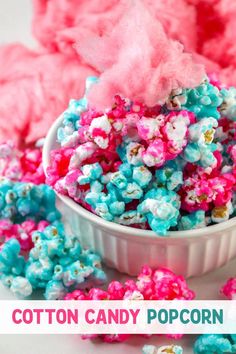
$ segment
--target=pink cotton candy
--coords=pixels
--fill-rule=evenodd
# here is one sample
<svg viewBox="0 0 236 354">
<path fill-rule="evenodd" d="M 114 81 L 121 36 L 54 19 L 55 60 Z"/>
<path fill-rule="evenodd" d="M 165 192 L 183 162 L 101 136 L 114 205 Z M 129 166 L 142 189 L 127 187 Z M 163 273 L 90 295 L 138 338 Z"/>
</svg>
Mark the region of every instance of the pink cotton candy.
<svg viewBox="0 0 236 354">
<path fill-rule="evenodd" d="M 0 51 L 0 141 L 4 141 L 7 139 L 12 139 L 19 145 L 33 142 L 42 137 L 46 134 L 50 126 L 60 113 L 66 108 L 71 97 L 81 97 L 84 89 L 84 82 L 87 76 L 95 72 L 86 65 L 80 64 L 77 57 L 69 58 L 59 53 L 49 54 L 41 52 L 37 53 L 29 50 L 23 46 L 15 44 L 4 47 Z"/>
<path fill-rule="evenodd" d="M 78 43 L 78 51 L 86 61 L 98 70 L 102 72 L 99 83 L 93 86 L 88 96 L 90 104 L 100 109 L 107 108 L 112 104 L 113 98 L 117 93 L 132 100 L 137 100 L 146 104 L 152 106 L 166 99 L 172 90 L 181 87 L 194 87 L 201 83 L 204 75 L 203 67 L 194 63 L 190 55 L 183 52 L 183 48 L 181 44 L 175 41 L 168 39 L 160 22 L 155 20 L 147 9 L 140 1 L 132 4 L 120 21 L 114 28 L 110 34 L 102 37 L 94 37 Z"/>
</svg>

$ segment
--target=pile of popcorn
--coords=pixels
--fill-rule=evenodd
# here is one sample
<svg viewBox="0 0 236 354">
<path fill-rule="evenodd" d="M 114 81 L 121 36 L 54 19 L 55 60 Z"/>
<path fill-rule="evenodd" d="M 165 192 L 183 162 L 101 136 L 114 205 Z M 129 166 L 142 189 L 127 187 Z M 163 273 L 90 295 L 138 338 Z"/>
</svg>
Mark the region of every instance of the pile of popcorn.
<svg viewBox="0 0 236 354">
<path fill-rule="evenodd" d="M 42 157 L 42 151 L 41 146 L 43 142 L 43 138 L 40 142 L 40 139 L 33 148 L 28 147 L 21 150 L 17 149 L 12 141 L 8 141 L 0 144 L 0 176 L 4 176 L 12 181 L 16 181 L 31 182 L 35 184 L 40 184 L 45 183 L 45 175 L 43 170 Z"/>
<path fill-rule="evenodd" d="M 88 210 L 108 221 L 143 229 L 152 229 L 157 235 L 166 235 L 168 230 L 185 230 L 199 228 L 227 220 L 235 214 L 236 156 L 235 138 L 236 116 L 236 88 L 224 88 L 216 81 L 212 82 L 206 77 L 201 85 L 193 89 L 180 89 L 173 91 L 164 104 L 151 107 L 116 96 L 112 107 L 100 112 L 87 104 L 86 94 L 81 100 L 72 100 L 63 115 L 63 121 L 57 132 L 58 149 L 51 151 L 51 164 L 47 170 L 47 182 L 58 192 L 68 196 Z M 88 78 L 86 92 L 97 78 Z"/>
<path fill-rule="evenodd" d="M 106 280 L 106 276 L 104 272 L 101 268 L 101 260 L 99 256 L 89 250 L 83 250 L 76 235 L 70 235 L 65 232 L 64 227 L 60 220 L 61 216 L 56 207 L 56 199 L 55 192 L 46 184 L 37 184 L 13 181 L 1 176 L 0 185 L 0 279 L 5 286 L 9 287 L 14 294 L 19 297 L 26 297 L 32 294 L 33 290 L 38 289 L 44 289 L 45 293 L 45 298 L 51 300 L 63 299 L 67 292 L 80 288 L 88 288 L 95 285 L 102 285 Z"/>
</svg>

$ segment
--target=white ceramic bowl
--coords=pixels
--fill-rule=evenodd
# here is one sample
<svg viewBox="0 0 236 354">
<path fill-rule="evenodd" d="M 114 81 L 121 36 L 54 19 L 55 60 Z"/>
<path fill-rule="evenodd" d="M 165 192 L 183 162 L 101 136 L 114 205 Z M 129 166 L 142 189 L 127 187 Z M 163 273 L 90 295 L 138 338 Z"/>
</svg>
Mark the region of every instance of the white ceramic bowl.
<svg viewBox="0 0 236 354">
<path fill-rule="evenodd" d="M 154 232 L 132 228 L 106 221 L 83 208 L 68 197 L 58 194 L 61 201 L 60 206 L 60 210 L 70 225 L 73 231 L 78 237 L 83 247 L 92 249 L 99 253 L 107 265 L 120 271 L 132 275 L 137 275 L 142 265 L 147 264 L 153 267 L 167 267 L 177 273 L 187 277 L 200 275 L 215 269 L 223 265 L 231 259 L 236 256 L 236 218 L 233 218 L 228 221 L 201 229 L 185 231 L 171 232 L 165 237 L 157 236 Z M 45 173 L 50 161 L 50 151 L 55 148 L 60 147 L 56 141 L 56 133 L 59 126 L 62 124 L 62 114 L 53 124 L 48 133 L 44 144 L 43 153 L 43 162 Z"/>
</svg>

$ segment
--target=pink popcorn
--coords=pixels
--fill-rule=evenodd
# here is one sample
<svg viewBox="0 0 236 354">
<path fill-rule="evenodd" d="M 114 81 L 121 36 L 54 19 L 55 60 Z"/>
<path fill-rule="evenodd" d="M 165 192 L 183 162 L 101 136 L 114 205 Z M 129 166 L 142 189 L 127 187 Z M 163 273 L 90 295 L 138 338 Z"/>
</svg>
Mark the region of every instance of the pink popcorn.
<svg viewBox="0 0 236 354">
<path fill-rule="evenodd" d="M 108 118 L 105 114 L 103 116 L 96 118 L 93 119 L 90 125 L 88 132 L 93 140 L 100 148 L 105 149 L 108 147 L 109 141 L 109 134 L 112 128 Z"/>
<path fill-rule="evenodd" d="M 175 299 L 182 300 L 192 300 L 195 296 L 194 292 L 189 289 L 185 280 L 182 276 L 177 276 L 171 271 L 167 269 L 161 268 L 156 270 L 152 270 L 149 266 L 144 266 L 141 272 L 138 277 L 137 286 L 139 290 L 143 293 L 145 300 L 171 300 Z"/>
<path fill-rule="evenodd" d="M 155 139 L 142 154 L 142 158 L 144 163 L 149 167 L 156 166 L 154 167 L 159 167 L 163 165 L 166 160 L 166 144 L 160 139 Z"/>
<path fill-rule="evenodd" d="M 72 155 L 72 156 L 69 157 L 70 159 L 68 167 L 69 169 L 73 169 L 77 168 L 85 161 L 89 158 L 92 157 L 95 152 L 96 152 L 97 148 L 96 144 L 92 142 L 86 142 L 83 144 L 78 146 L 74 151 Z"/>
<path fill-rule="evenodd" d="M 202 210 L 207 211 L 215 207 L 217 208 L 225 206 L 231 200 L 232 196 L 232 189 L 235 184 L 235 177 L 230 173 L 221 173 L 221 171 L 216 168 L 209 174 L 205 173 L 202 168 L 195 167 L 191 164 L 187 164 L 185 168 L 187 175 L 185 179 L 184 184 L 181 188 L 179 192 L 181 199 L 181 205 L 182 209 L 189 212 L 193 212 L 197 210 Z"/>
<path fill-rule="evenodd" d="M 160 135 L 160 127 L 163 126 L 165 120 L 165 116 L 163 115 L 159 115 L 158 117 L 152 118 L 142 117 L 137 123 L 137 127 L 139 135 L 140 138 L 144 140 L 150 140 L 156 137 L 159 137 Z"/>
<path fill-rule="evenodd" d="M 40 184 L 45 182 L 45 175 L 43 170 L 42 161 L 42 150 L 38 148 L 28 148 L 22 151 L 17 149 L 14 144 L 10 141 L 0 144 L 0 174 L 12 180 L 27 182 L 32 182 L 36 184 Z"/>
<path fill-rule="evenodd" d="M 192 300 L 195 296 L 194 292 L 189 289 L 185 280 L 182 276 L 175 275 L 172 271 L 163 268 L 157 269 L 153 269 L 148 266 L 144 266 L 141 271 L 136 280 L 130 279 L 123 284 L 117 281 L 112 281 L 108 286 L 107 290 L 103 290 L 95 288 L 90 289 L 87 293 L 80 290 L 76 290 L 66 295 L 65 300 L 125 300 L 123 299 L 133 300 Z M 81 338 L 88 339 L 94 339 L 98 337 L 106 342 L 121 342 L 127 340 L 130 335 L 116 334 L 108 335 L 85 335 Z M 181 338 L 182 335 L 172 335 L 170 334 L 167 336 L 176 339 Z"/>
<path fill-rule="evenodd" d="M 21 163 L 22 173 L 23 175 L 21 180 L 24 182 L 31 182 L 35 184 L 38 184 L 45 183 L 45 176 L 42 163 L 42 150 L 37 148 L 33 149 L 28 148 L 24 150 L 24 151 L 20 161 Z"/>
<path fill-rule="evenodd" d="M 172 112 L 167 116 L 166 123 L 163 127 L 162 130 L 164 136 L 167 141 L 167 159 L 173 159 L 183 151 L 183 148 L 187 145 L 188 125 L 195 123 L 195 117 L 193 113 L 185 111 L 181 111 L 179 112 Z"/>
<path fill-rule="evenodd" d="M 226 296 L 229 300 L 236 300 L 236 277 L 234 278 L 230 278 L 221 289 L 220 292 Z"/>
<path fill-rule="evenodd" d="M 60 150 L 52 150 L 50 155 L 51 159 L 51 163 L 50 165 L 47 169 L 47 183 L 48 183 L 53 186 L 59 178 L 63 177 L 67 174 L 70 161 L 70 159 L 74 151 L 73 149 L 69 148 L 60 148 Z"/>
<path fill-rule="evenodd" d="M 46 221 L 40 221 L 38 224 L 34 222 L 36 221 L 31 220 L 27 220 L 20 224 L 13 224 L 10 220 L 4 219 L 5 220 L 0 220 L 0 233 L 1 243 L 5 242 L 12 238 L 16 238 L 19 241 L 21 248 L 22 251 L 28 251 L 33 247 L 32 236 L 33 232 L 38 231 L 42 231 L 50 224 Z"/>
</svg>

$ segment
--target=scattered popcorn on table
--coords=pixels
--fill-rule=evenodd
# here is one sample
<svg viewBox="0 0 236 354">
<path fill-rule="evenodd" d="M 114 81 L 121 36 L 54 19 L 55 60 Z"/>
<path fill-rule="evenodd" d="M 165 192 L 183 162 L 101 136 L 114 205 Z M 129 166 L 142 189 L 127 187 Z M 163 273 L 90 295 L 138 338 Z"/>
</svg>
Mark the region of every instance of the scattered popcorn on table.
<svg viewBox="0 0 236 354">
<path fill-rule="evenodd" d="M 194 354 L 217 354 L 232 353 L 236 353 L 236 340 L 235 335 L 231 335 L 211 334 L 204 334 L 197 338 L 196 342 L 194 344 Z"/>
<path fill-rule="evenodd" d="M 183 352 L 183 351 L 182 347 L 175 345 L 162 346 L 158 348 L 152 345 L 145 345 L 142 349 L 142 354 L 182 354 Z"/>
<path fill-rule="evenodd" d="M 18 150 L 10 140 L 8 142 L 0 144 L 0 175 L 15 181 L 31 182 L 35 184 L 40 184 L 45 182 L 45 175 L 43 170 L 42 159 L 42 149 L 37 147 L 33 148 L 27 148 L 22 151 Z"/>
<path fill-rule="evenodd" d="M 194 299 L 195 295 L 193 291 L 189 289 L 185 280 L 182 276 L 177 276 L 170 270 L 162 268 L 156 269 L 152 269 L 148 266 L 144 266 L 141 271 L 136 280 L 129 279 L 123 284 L 117 281 L 112 281 L 108 286 L 106 291 L 98 288 L 93 288 L 88 291 L 76 290 L 66 295 L 64 300 L 126 300 L 124 299 L 133 300 L 190 300 Z M 115 334 L 113 335 L 109 334 L 110 335 L 86 335 L 82 338 L 89 339 L 100 338 L 106 342 L 120 342 L 128 339 L 130 335 Z M 175 338 L 181 338 L 181 335 L 173 335 L 169 334 L 168 337 Z"/>
<path fill-rule="evenodd" d="M 236 135 L 235 112 L 235 89 L 222 87 L 216 80 L 210 80 L 206 77 L 200 86 L 189 89 L 179 89 L 172 91 L 165 104 L 148 107 L 144 103 L 134 102 L 116 95 L 112 107 L 101 111 L 89 106 L 86 96 L 89 87 L 95 82 L 95 78 L 88 79 L 86 93 L 80 101 L 72 100 L 63 115 L 63 121 L 58 130 L 59 149 L 51 151 L 51 163 L 47 171 L 47 182 L 58 192 L 68 196 L 88 210 L 108 221 L 143 229 L 152 229 L 156 234 L 165 236 L 169 230 L 186 230 L 203 227 L 225 221 L 236 214 L 236 156 L 234 145 Z"/>
<path fill-rule="evenodd" d="M 26 220 L 26 217 L 36 221 L 44 219 L 49 222 L 53 222 L 60 218 L 60 214 L 55 205 L 56 199 L 55 193 L 49 186 L 45 184 L 35 185 L 31 183 L 17 182 L 13 182 L 5 178 L 0 178 L 0 219 L 8 219 L 15 223 L 20 223 Z"/>
<path fill-rule="evenodd" d="M 15 238 L 11 238 L 1 246 L 0 255 L 0 277 L 4 285 L 10 288 L 10 290 L 18 296 L 23 297 L 29 296 L 34 289 L 40 288 L 45 289 L 45 299 L 52 300 L 63 299 L 66 293 L 75 289 L 81 289 L 103 284 L 106 280 L 106 276 L 101 267 L 101 261 L 100 257 L 91 251 L 82 249 L 79 242 L 75 236 L 65 234 L 63 224 L 58 222 L 53 225 L 47 226 L 40 231 L 35 231 L 32 236 L 33 246 L 28 254 L 23 253 L 19 241 Z"/>
<path fill-rule="evenodd" d="M 0 220 L 0 239 L 5 241 L 3 242 L 5 242 L 12 238 L 14 238 L 18 240 L 22 251 L 29 251 L 33 246 L 32 238 L 32 234 L 36 231 L 43 231 L 45 227 L 49 225 L 48 221 L 42 220 L 37 223 L 34 221 L 30 219 L 25 221 L 20 224 L 15 224 L 11 222 L 11 221 L 7 219 L 2 219 L 4 220 Z"/>
<path fill-rule="evenodd" d="M 225 295 L 229 300 L 236 300 L 236 276 L 235 278 L 231 278 L 227 280 L 227 281 L 221 289 L 221 293 Z"/>
<path fill-rule="evenodd" d="M 101 260 L 99 256 L 88 250 L 82 250 L 77 238 L 66 234 L 63 225 L 60 221 L 61 216 L 56 207 L 56 199 L 55 192 L 46 184 L 35 185 L 31 183 L 18 182 L 14 182 L 2 177 L 0 183 L 0 279 L 15 295 L 23 298 L 29 296 L 34 289 L 40 288 L 45 289 L 45 298 L 51 300 L 63 298 L 67 292 L 79 288 L 88 288 L 95 285 L 100 285 L 105 282 L 106 278 L 105 274 L 101 268 Z"/>
</svg>

